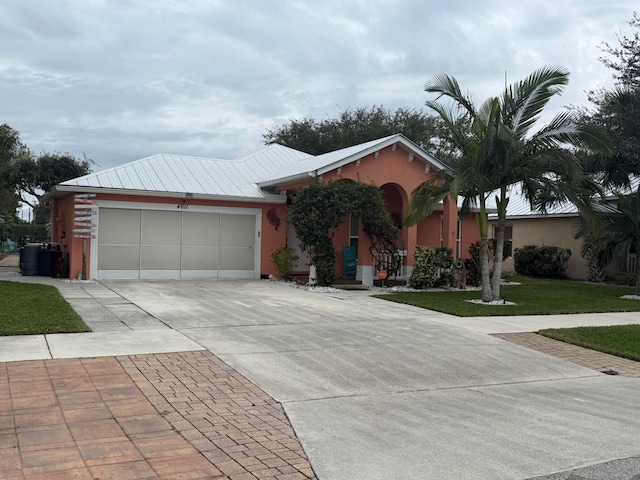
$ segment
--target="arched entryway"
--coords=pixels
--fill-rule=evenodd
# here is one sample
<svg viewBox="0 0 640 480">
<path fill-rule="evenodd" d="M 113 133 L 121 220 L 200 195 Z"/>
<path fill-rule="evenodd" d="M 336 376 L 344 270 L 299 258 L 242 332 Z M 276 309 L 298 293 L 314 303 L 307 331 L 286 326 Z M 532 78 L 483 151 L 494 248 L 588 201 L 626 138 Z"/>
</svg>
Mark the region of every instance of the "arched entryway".
<svg viewBox="0 0 640 480">
<path fill-rule="evenodd" d="M 405 208 L 408 203 L 408 195 L 402 186 L 394 183 L 386 183 L 379 187 L 381 191 L 389 213 L 394 223 L 401 232 L 400 238 L 401 242 L 397 246 L 399 251 L 403 257 L 402 266 L 401 270 L 396 274 L 401 278 L 406 278 L 407 272 L 407 256 L 408 250 L 407 246 L 408 242 L 408 228 L 403 225 L 403 213 Z M 374 265 L 373 274 L 374 279 L 379 277 Z"/>
</svg>

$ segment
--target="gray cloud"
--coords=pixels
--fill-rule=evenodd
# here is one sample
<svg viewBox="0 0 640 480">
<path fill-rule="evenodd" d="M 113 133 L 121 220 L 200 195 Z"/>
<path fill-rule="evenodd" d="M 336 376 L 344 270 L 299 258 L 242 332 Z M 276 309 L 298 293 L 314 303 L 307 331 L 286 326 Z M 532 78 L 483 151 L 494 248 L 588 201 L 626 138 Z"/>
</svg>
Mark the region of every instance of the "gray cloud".
<svg viewBox="0 0 640 480">
<path fill-rule="evenodd" d="M 243 156 L 262 147 L 262 133 L 297 116 L 334 116 L 343 108 L 374 105 L 422 107 L 427 97 L 422 86 L 433 73 L 452 73 L 478 102 L 502 90 L 505 72 L 511 82 L 546 64 L 565 65 L 573 76 L 564 96 L 552 106 L 557 110 L 568 104 L 586 104 L 585 91 L 611 83 L 610 74 L 597 60 L 600 42 L 616 43 L 615 33 L 626 28 L 636 3 L 629 0 L 602 2 L 536 0 L 520 4 L 502 0 L 463 1 L 407 0 L 332 1 L 294 0 L 267 2 L 257 0 L 131 0 L 118 2 L 77 0 L 55 1 L 7 0 L 0 5 L 0 96 L 3 121 L 16 128 L 33 151 L 60 151 L 87 155 L 105 168 L 160 152 L 231 158 Z"/>
</svg>

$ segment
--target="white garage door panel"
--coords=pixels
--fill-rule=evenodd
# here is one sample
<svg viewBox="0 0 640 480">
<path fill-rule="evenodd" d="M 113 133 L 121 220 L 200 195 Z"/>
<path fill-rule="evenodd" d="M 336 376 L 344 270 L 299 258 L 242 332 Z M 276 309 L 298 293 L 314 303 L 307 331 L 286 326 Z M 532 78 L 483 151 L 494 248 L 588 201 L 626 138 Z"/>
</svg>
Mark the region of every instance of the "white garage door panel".
<svg viewBox="0 0 640 480">
<path fill-rule="evenodd" d="M 254 265 L 255 253 L 253 248 L 241 247 L 221 247 L 220 250 L 221 259 L 220 270 L 254 270 Z"/>
<path fill-rule="evenodd" d="M 255 216 L 247 215 L 221 214 L 221 224 L 220 242 L 220 268 L 224 276 L 235 277 L 240 277 L 244 276 L 243 272 L 254 270 L 255 262 Z"/>
<path fill-rule="evenodd" d="M 183 245 L 188 246 L 218 246 L 220 215 L 219 213 L 183 212 Z"/>
<path fill-rule="evenodd" d="M 99 240 L 99 244 L 120 244 L 139 245 L 140 241 L 140 210 L 101 208 L 99 217 L 100 221 Z"/>
<path fill-rule="evenodd" d="M 181 217 L 181 212 L 154 211 L 142 210 L 141 246 L 141 261 L 140 268 L 142 272 L 151 271 L 171 271 L 180 270 Z M 175 276 L 175 274 L 159 273 L 160 278 Z M 155 273 L 145 274 L 141 273 L 141 277 L 156 277 Z"/>
<path fill-rule="evenodd" d="M 182 246 L 182 270 L 218 270 L 218 252 L 219 248 L 217 246 L 209 247 L 194 247 Z"/>
<path fill-rule="evenodd" d="M 182 264 L 183 276 L 193 277 L 202 275 L 208 271 L 210 272 L 208 276 L 217 276 L 219 257 L 219 249 L 218 245 L 219 239 L 220 214 L 216 213 L 190 212 L 184 212 L 183 219 Z"/>
<path fill-rule="evenodd" d="M 114 270 L 139 270 L 140 266 L 140 246 L 118 245 L 99 245 L 99 255 L 98 268 L 101 270 L 109 269 Z"/>
<path fill-rule="evenodd" d="M 141 270 L 180 270 L 180 249 L 179 245 L 172 245 L 168 246 L 143 246 L 141 253 Z"/>
<path fill-rule="evenodd" d="M 255 243 L 255 216 L 251 215 L 240 215 L 222 214 L 220 225 L 221 230 L 220 239 L 220 246 L 254 247 Z"/>
<path fill-rule="evenodd" d="M 181 212 L 154 211 L 146 210 L 142 210 L 142 245 L 180 245 L 181 241 L 181 231 L 182 227 Z"/>
<path fill-rule="evenodd" d="M 137 278 L 140 265 L 140 210 L 116 209 L 106 208 L 100 210 L 98 245 L 98 269 L 105 272 L 105 277 L 116 278 Z"/>
<path fill-rule="evenodd" d="M 125 208 L 99 208 L 98 248 L 98 278 L 196 278 L 200 277 L 253 278 L 257 276 L 256 242 L 257 216 L 252 213 L 245 214 Z"/>
</svg>

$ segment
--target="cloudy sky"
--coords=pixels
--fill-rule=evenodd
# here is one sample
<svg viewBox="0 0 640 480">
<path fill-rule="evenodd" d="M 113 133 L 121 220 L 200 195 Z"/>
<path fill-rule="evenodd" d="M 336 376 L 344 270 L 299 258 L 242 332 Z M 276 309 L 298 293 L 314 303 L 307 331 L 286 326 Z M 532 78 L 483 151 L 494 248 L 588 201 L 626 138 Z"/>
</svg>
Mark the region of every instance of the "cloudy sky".
<svg viewBox="0 0 640 480">
<path fill-rule="evenodd" d="M 602 41 L 617 45 L 616 32 L 626 33 L 637 0 L 530 0 L 524 3 L 511 0 L 63 0 L 2 0 L 0 11 L 0 122 L 11 125 L 34 152 L 50 151 L 86 155 L 94 161 L 96 171 L 157 153 L 170 153 L 235 159 L 262 148 L 262 134 L 294 117 L 335 117 L 342 109 L 369 106 L 422 108 L 428 97 L 422 88 L 431 75 L 443 72 L 453 74 L 478 102 L 503 89 L 505 73 L 512 82 L 547 64 L 563 65 L 571 71 L 571 82 L 553 109 L 558 110 L 569 104 L 587 105 L 586 90 L 611 85 L 610 72 L 597 61 Z"/>
</svg>

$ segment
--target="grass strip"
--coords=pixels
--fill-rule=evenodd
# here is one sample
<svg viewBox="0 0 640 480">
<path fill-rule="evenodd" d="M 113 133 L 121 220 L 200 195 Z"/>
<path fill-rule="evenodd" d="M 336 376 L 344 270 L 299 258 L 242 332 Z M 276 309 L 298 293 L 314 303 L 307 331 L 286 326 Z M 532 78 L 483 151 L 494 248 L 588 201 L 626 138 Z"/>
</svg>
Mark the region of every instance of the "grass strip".
<svg viewBox="0 0 640 480">
<path fill-rule="evenodd" d="M 53 286 L 6 281 L 0 281 L 0 335 L 28 335 L 58 333 L 86 332 L 90 330 L 77 314 Z"/>
<path fill-rule="evenodd" d="M 504 285 L 501 289 L 502 296 L 517 305 L 488 305 L 465 302 L 467 299 L 481 299 L 481 292 L 477 291 L 403 292 L 375 295 L 379 298 L 463 317 L 474 316 L 501 316 L 566 314 L 640 311 L 640 300 L 621 299 L 622 295 L 634 294 L 632 287 L 591 283 L 567 280 L 536 279 L 525 277 L 514 277 L 512 281 L 521 283 L 521 285 Z"/>
<path fill-rule="evenodd" d="M 640 361 L 640 325 L 634 324 L 630 325 L 609 326 L 593 327 L 582 327 L 558 329 L 546 329 L 539 332 L 542 335 L 568 343 L 637 361 Z"/>
</svg>

